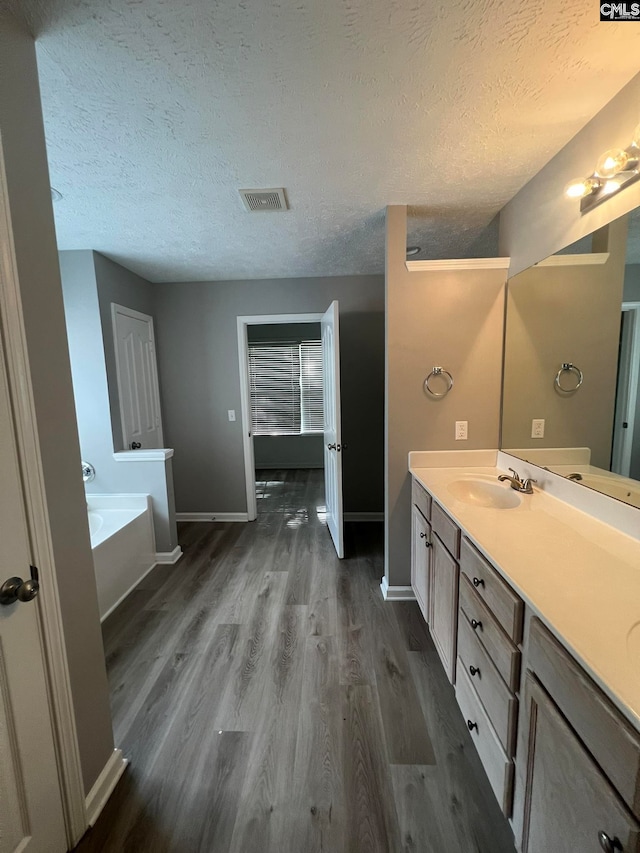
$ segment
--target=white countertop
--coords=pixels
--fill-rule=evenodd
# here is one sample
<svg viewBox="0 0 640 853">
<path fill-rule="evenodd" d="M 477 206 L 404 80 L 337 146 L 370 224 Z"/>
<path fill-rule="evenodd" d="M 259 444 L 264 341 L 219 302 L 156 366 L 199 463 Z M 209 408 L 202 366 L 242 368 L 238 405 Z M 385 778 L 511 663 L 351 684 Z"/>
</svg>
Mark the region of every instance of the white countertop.
<svg viewBox="0 0 640 853">
<path fill-rule="evenodd" d="M 435 498 L 531 608 L 577 659 L 635 727 L 640 731 L 640 541 L 542 491 L 536 490 L 533 495 L 523 495 L 519 507 L 504 510 L 472 505 L 454 498 L 447 486 L 455 480 L 476 475 L 495 477 L 504 472 L 496 467 L 411 467 L 409 471 Z"/>
</svg>

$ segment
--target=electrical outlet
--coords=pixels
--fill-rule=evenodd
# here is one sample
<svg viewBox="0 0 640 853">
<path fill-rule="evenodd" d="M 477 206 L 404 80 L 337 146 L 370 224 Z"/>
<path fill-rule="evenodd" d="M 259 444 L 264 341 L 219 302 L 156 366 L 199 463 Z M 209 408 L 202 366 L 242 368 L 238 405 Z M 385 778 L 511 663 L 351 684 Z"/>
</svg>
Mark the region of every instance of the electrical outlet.
<svg viewBox="0 0 640 853">
<path fill-rule="evenodd" d="M 231 423 L 236 421 L 236 414 L 235 410 L 228 410 L 228 419 Z"/>
<path fill-rule="evenodd" d="M 468 436 L 468 421 L 455 421 L 455 440 L 467 440 Z"/>
<path fill-rule="evenodd" d="M 545 419 L 533 419 L 532 421 L 531 438 L 536 438 L 540 439 L 544 437 L 545 427 Z"/>
</svg>

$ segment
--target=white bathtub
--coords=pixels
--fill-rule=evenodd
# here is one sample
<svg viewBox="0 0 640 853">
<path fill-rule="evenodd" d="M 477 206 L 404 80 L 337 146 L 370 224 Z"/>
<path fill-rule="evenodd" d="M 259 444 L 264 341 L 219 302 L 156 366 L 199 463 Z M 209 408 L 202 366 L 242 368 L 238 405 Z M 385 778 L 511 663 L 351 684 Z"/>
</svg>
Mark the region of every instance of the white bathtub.
<svg viewBox="0 0 640 853">
<path fill-rule="evenodd" d="M 103 621 L 155 565 L 155 546 L 150 497 L 146 495 L 90 495 L 86 498 L 97 588 L 100 617 Z"/>
</svg>

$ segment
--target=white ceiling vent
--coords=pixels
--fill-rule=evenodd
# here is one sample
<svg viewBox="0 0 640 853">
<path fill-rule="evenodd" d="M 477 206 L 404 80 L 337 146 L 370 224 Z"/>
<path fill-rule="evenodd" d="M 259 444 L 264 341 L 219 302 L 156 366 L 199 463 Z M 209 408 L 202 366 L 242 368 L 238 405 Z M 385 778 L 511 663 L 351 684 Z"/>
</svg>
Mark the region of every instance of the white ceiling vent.
<svg viewBox="0 0 640 853">
<path fill-rule="evenodd" d="M 283 211 L 288 210 L 288 206 L 284 188 L 271 188 L 267 189 L 243 189 L 239 190 L 241 196 L 244 204 L 248 211 L 252 212 L 263 211 Z"/>
</svg>

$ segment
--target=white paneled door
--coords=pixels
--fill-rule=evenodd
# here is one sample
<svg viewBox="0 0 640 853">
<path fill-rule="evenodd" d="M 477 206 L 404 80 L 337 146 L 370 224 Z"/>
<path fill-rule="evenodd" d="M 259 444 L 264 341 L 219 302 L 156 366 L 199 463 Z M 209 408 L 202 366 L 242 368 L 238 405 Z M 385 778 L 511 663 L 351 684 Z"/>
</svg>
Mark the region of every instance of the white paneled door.
<svg viewBox="0 0 640 853">
<path fill-rule="evenodd" d="M 63 812 L 55 753 L 37 600 L 11 602 L 17 591 L 23 597 L 29 597 L 26 585 L 19 591 L 17 582 L 6 584 L 12 578 L 29 579 L 31 558 L 23 492 L 2 346 L 0 341 L 0 600 L 8 603 L 0 604 L 0 853 L 56 853 L 67 849 Z"/>
<path fill-rule="evenodd" d="M 112 304 L 112 312 L 119 398 L 124 444 L 125 449 L 150 449 L 163 447 L 163 443 L 153 323 L 152 317 L 122 306 Z"/>
<path fill-rule="evenodd" d="M 342 449 L 340 387 L 339 313 L 338 302 L 333 301 L 323 316 L 321 324 L 322 338 L 324 396 L 324 462 L 326 515 L 328 528 L 334 543 L 338 557 L 344 558 L 342 471 Z"/>
</svg>

